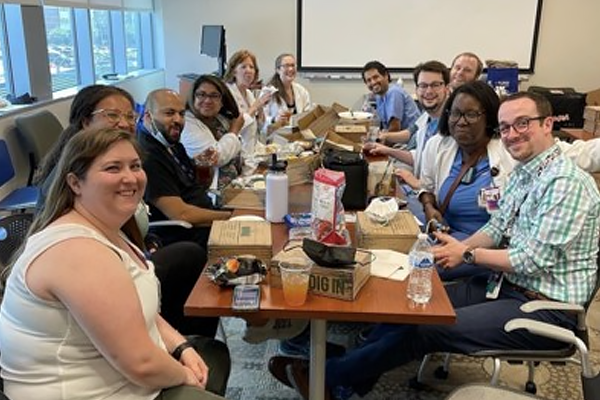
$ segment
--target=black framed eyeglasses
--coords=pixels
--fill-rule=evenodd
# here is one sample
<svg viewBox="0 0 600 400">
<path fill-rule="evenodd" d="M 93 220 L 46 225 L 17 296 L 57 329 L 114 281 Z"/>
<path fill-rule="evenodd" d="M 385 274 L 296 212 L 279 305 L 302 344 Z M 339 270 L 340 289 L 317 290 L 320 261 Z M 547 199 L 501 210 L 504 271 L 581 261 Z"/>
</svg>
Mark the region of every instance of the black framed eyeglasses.
<svg viewBox="0 0 600 400">
<path fill-rule="evenodd" d="M 485 112 L 481 111 L 474 111 L 474 110 L 463 112 L 456 110 L 450 110 L 448 113 L 448 119 L 451 124 L 456 124 L 462 117 L 468 124 L 472 124 L 477 122 Z"/>
<path fill-rule="evenodd" d="M 548 116 L 538 116 L 536 117 L 522 117 L 517 119 L 514 123 L 510 124 L 503 123 L 498 126 L 495 130 L 495 132 L 503 136 L 508 135 L 511 127 L 514 131 L 520 134 L 525 133 L 529 129 L 529 125 L 531 121 L 543 121 Z"/>
<path fill-rule="evenodd" d="M 221 99 L 222 98 L 221 94 L 217 92 L 211 93 L 207 93 L 200 91 L 201 92 L 196 92 L 194 95 L 197 100 L 204 100 L 208 99 L 213 101 L 217 101 Z"/>
<path fill-rule="evenodd" d="M 428 84 L 423 82 L 416 85 L 419 90 L 425 91 L 429 88 L 433 89 L 434 90 L 438 90 L 444 86 L 446 84 L 442 81 L 436 81 Z"/>
</svg>

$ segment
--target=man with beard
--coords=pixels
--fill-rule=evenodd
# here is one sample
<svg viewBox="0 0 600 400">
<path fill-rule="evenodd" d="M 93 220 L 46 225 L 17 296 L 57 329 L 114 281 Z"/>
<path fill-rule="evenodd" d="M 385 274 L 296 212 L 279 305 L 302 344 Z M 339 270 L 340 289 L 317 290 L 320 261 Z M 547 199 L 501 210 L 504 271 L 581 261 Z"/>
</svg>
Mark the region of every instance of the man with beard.
<svg viewBox="0 0 600 400">
<path fill-rule="evenodd" d="M 561 149 L 552 136 L 552 109 L 547 99 L 537 93 L 520 92 L 503 100 L 498 113 L 499 133 L 504 146 L 518 164 L 511 174 L 498 210 L 484 227 L 462 242 L 442 233 L 435 233 L 442 244 L 433 249 L 436 262 L 447 268 L 453 268 L 465 261 L 504 275 L 494 295 L 488 294 L 488 280 L 480 275 L 444 288 L 456 311 L 456 323 L 452 325 L 378 325 L 364 345 L 347 352 L 344 356 L 327 359 L 325 381 L 330 398 L 349 398 L 353 391 L 362 396 L 369 391 L 384 372 L 434 352 L 448 352 L 467 354 L 485 350 L 548 350 L 562 348 L 563 344 L 553 339 L 541 337 L 524 330 L 508 332 L 504 328 L 507 322 L 516 318 L 527 318 L 574 330 L 577 323 L 576 316 L 559 309 L 524 312 L 521 306 L 531 300 L 552 300 L 584 306 L 591 299 L 597 277 L 597 260 L 600 219 L 600 194 L 592 177 L 578 167 Z M 304 360 L 274 356 L 269 365 L 271 373 L 284 384 L 294 387 L 307 399 L 308 365 Z"/>
<path fill-rule="evenodd" d="M 181 241 L 192 240 L 206 248 L 210 224 L 215 220 L 227 220 L 232 214 L 228 211 L 214 210 L 212 203 L 207 194 L 207 188 L 199 184 L 196 178 L 195 167 L 180 143 L 180 137 L 184 124 L 185 107 L 177 92 L 167 89 L 158 89 L 148 95 L 143 116 L 143 123 L 138 130 L 138 138 L 146 156 L 143 163 L 148 179 L 145 198 L 150 207 L 150 220 L 181 220 L 191 223 L 194 227 L 190 230 L 177 227 L 162 227 L 159 235 L 164 244 Z"/>
<path fill-rule="evenodd" d="M 398 149 L 378 143 L 365 143 L 365 150 L 374 155 L 386 155 L 392 157 L 409 166 L 413 166 L 412 171 L 405 169 L 399 169 L 396 173 L 401 179 L 415 189 L 419 187 L 419 179 L 421 168 L 423 150 L 427 141 L 438 132 L 438 121 L 449 92 L 448 85 L 450 81 L 449 70 L 444 64 L 438 61 L 428 61 L 418 65 L 413 72 L 414 79 L 417 90 L 417 97 L 424 112 L 415 122 L 415 131 L 411 136 L 408 130 L 398 132 L 382 133 L 379 138 L 391 142 L 409 141 L 409 149 Z"/>
<path fill-rule="evenodd" d="M 454 90 L 460 85 L 479 79 L 483 70 L 483 63 L 477 55 L 471 52 L 464 52 L 457 55 L 453 60 L 450 69 L 450 90 Z"/>
<path fill-rule="evenodd" d="M 378 61 L 370 61 L 363 67 L 362 74 L 363 80 L 369 90 L 376 96 L 376 109 L 380 122 L 381 128 L 390 132 L 400 131 L 408 128 L 413 125 L 419 116 L 420 112 L 412 97 L 398 85 L 391 82 L 390 74 L 386 67 Z"/>
</svg>

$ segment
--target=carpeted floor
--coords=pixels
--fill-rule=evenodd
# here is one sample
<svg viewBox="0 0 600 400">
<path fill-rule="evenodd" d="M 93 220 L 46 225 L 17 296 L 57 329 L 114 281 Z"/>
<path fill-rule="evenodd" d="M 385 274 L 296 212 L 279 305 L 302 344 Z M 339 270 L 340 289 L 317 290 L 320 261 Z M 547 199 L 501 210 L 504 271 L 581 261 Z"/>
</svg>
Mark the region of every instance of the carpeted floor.
<svg viewBox="0 0 600 400">
<path fill-rule="evenodd" d="M 246 344 L 241 338 L 244 326 L 243 320 L 235 318 L 224 318 L 224 328 L 233 361 L 233 366 L 226 397 L 231 400 L 295 400 L 301 397 L 294 391 L 279 383 L 268 373 L 267 364 L 269 358 L 277 353 L 277 341 L 273 340 L 257 345 Z M 453 356 L 449 379 L 440 381 L 433 376 L 433 371 L 439 363 L 432 363 L 426 374 L 428 389 L 418 391 L 409 388 L 407 382 L 417 371 L 418 363 L 414 362 L 392 371 L 383 376 L 372 392 L 362 399 L 369 400 L 397 399 L 416 400 L 431 400 L 444 399 L 452 389 L 464 383 L 489 381 L 491 361 L 487 360 L 458 356 Z M 536 382 L 539 395 L 551 400 L 582 400 L 579 375 L 580 367 L 572 364 L 558 366 L 542 363 L 536 370 Z M 330 324 L 328 335 L 329 340 L 348 346 L 352 345 L 355 335 L 360 328 L 361 324 Z M 516 388 L 523 389 L 527 373 L 524 366 L 507 364 L 502 366 L 501 384 Z M 591 329 L 592 359 L 597 370 L 600 365 L 600 332 Z M 597 317 L 591 316 L 600 320 L 600 311 Z M 356 395 L 352 399 L 360 399 Z"/>
</svg>

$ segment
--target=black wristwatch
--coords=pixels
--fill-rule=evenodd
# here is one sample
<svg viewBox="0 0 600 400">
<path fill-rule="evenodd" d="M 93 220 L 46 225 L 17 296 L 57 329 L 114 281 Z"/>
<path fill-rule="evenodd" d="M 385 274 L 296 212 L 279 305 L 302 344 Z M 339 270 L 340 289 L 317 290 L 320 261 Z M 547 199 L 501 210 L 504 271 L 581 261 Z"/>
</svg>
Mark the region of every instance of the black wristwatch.
<svg viewBox="0 0 600 400">
<path fill-rule="evenodd" d="M 469 264 L 475 264 L 475 252 L 474 254 L 475 249 L 469 248 L 463 253 L 462 258 L 464 263 Z"/>
</svg>

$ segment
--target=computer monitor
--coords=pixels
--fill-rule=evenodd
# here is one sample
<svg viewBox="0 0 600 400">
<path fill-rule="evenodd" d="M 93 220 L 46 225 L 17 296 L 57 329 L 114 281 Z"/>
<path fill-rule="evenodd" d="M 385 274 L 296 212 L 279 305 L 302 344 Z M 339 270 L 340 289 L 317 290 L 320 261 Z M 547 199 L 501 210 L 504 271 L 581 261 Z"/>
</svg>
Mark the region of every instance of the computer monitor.
<svg viewBox="0 0 600 400">
<path fill-rule="evenodd" d="M 203 25 L 202 29 L 201 48 L 201 54 L 207 55 L 213 57 L 224 57 L 223 50 L 225 39 L 225 28 L 221 25 Z"/>
</svg>

